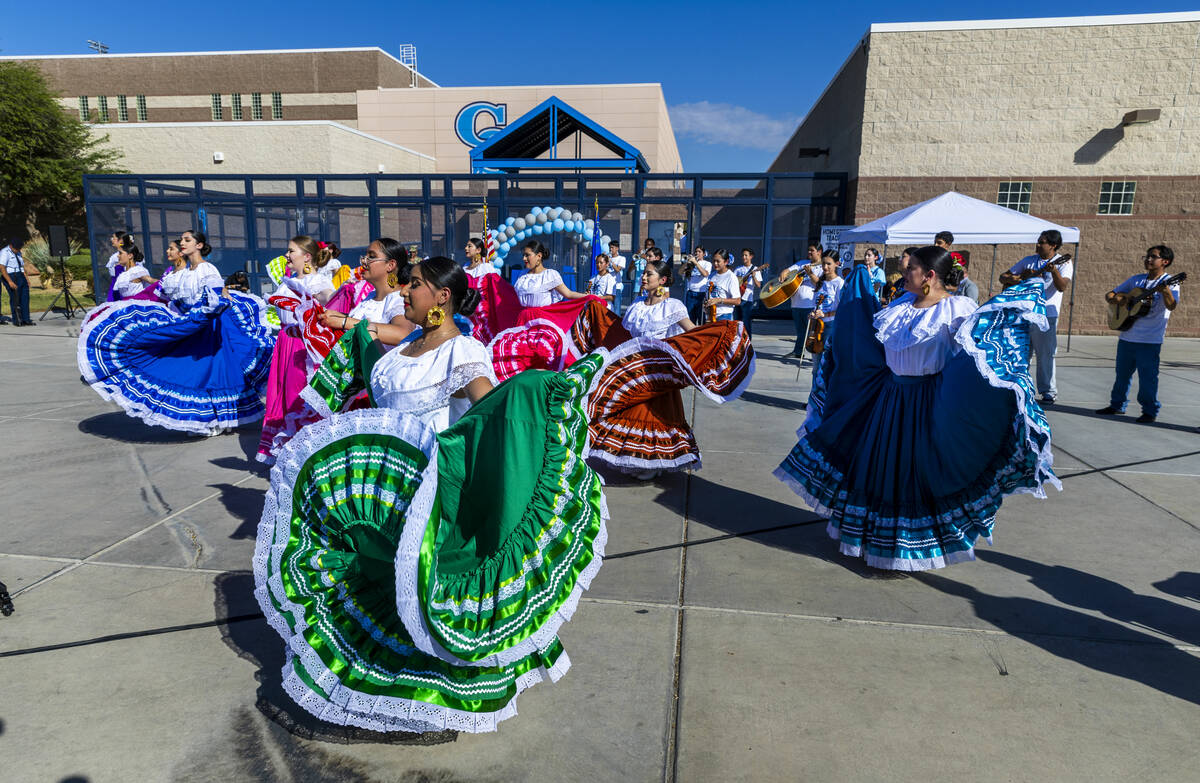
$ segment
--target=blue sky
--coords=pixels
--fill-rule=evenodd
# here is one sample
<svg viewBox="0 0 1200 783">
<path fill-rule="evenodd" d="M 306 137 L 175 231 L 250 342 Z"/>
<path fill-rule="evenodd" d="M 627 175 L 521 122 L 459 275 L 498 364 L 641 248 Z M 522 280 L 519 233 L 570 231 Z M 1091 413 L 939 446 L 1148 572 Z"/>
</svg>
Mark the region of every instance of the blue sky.
<svg viewBox="0 0 1200 783">
<path fill-rule="evenodd" d="M 1111 0 L 1015 0 L 1006 4 L 860 2 L 838 3 L 801 1 L 734 4 L 694 0 L 690 2 L 521 3 L 437 2 L 349 3 L 315 2 L 263 3 L 210 0 L 197 4 L 127 0 L 115 5 L 63 0 L 52 4 L 5 2 L 0 55 L 87 53 L 86 39 L 100 39 L 116 52 L 143 52 L 377 46 L 395 54 L 402 43 L 417 44 L 420 70 L 441 85 L 661 82 L 687 171 L 760 171 L 766 167 L 871 23 L 1093 15 L 1196 10 L 1194 3 L 1150 1 L 1138 8 Z"/>
</svg>

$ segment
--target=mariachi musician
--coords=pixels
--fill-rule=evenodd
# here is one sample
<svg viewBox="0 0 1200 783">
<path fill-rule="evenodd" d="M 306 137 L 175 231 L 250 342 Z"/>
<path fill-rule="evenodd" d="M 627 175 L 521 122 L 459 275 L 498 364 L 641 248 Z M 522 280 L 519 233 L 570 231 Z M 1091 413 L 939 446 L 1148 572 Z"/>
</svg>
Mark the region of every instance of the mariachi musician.
<svg viewBox="0 0 1200 783">
<path fill-rule="evenodd" d="M 825 250 L 822 255 L 820 268 L 810 267 L 809 274 L 814 288 L 817 305 L 810 316 L 812 323 L 809 329 L 820 328 L 823 338 L 821 344 L 828 340 L 833 327 L 833 322 L 844 281 L 837 273 L 839 262 L 837 250 Z M 818 362 L 814 358 L 814 372 Z M 819 321 L 821 326 L 816 326 Z"/>
</svg>

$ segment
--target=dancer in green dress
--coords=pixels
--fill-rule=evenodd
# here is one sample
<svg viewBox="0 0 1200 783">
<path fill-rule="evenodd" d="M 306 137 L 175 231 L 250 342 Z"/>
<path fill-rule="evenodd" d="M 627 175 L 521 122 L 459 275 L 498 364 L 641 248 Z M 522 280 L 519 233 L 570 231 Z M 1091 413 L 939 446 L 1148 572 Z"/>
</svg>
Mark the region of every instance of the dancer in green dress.
<svg viewBox="0 0 1200 783">
<path fill-rule="evenodd" d="M 340 369 L 313 379 L 332 403 L 351 392 L 355 376 L 368 385 L 376 408 L 338 414 L 303 429 L 283 450 L 273 471 L 255 554 L 256 595 L 269 621 L 285 640 L 284 688 L 299 704 L 324 721 L 382 731 L 494 731 L 498 722 L 515 714 L 517 694 L 543 679 L 557 680 L 570 665 L 557 634 L 600 567 L 606 538 L 604 501 L 600 479 L 583 461 L 587 441 L 586 397 L 607 358 L 603 352 L 586 356 L 565 372 L 527 371 L 494 388 L 490 357 L 480 343 L 460 333 L 451 316 L 470 314 L 478 298 L 460 267 L 447 259 L 433 258 L 414 267 L 405 312 L 420 327 L 398 347 L 382 355 L 366 321 L 347 333 L 331 357 Z"/>
</svg>

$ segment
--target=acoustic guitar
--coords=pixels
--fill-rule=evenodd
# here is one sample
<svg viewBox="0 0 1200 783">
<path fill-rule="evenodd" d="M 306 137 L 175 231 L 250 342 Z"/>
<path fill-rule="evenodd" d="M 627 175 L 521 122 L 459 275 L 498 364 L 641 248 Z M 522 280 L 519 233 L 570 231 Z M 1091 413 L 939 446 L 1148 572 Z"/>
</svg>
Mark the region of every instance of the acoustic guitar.
<svg viewBox="0 0 1200 783">
<path fill-rule="evenodd" d="M 784 272 L 777 278 L 767 282 L 762 289 L 759 299 L 767 308 L 773 308 L 789 301 L 798 289 L 803 279 L 800 269 L 792 269 Z"/>
<path fill-rule="evenodd" d="M 1123 300 L 1109 303 L 1108 325 L 1112 330 L 1125 331 L 1131 328 L 1137 319 L 1147 314 L 1153 306 L 1152 297 L 1163 288 L 1181 282 L 1187 279 L 1187 273 L 1183 272 L 1176 275 L 1166 277 L 1150 288 L 1135 287 L 1126 293 Z"/>
</svg>

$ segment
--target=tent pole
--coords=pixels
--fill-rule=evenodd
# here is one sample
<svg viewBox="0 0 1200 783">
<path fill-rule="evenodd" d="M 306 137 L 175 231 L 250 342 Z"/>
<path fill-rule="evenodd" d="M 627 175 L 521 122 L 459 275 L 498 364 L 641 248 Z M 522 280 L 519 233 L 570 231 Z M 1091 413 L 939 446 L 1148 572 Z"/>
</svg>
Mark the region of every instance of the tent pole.
<svg viewBox="0 0 1200 783">
<path fill-rule="evenodd" d="M 1075 284 L 1078 268 L 1078 252 L 1079 242 L 1074 243 L 1075 251 L 1075 255 L 1072 262 L 1075 267 L 1075 272 L 1072 276 L 1071 281 L 1071 288 L 1069 298 L 1068 330 L 1066 352 L 1070 352 L 1071 341 L 1073 322 L 1073 316 L 1075 293 Z"/>
<path fill-rule="evenodd" d="M 993 256 L 990 274 L 989 277 L 989 284 L 988 297 L 991 298 L 993 292 L 993 288 L 995 275 L 995 268 L 997 257 L 997 244 L 993 242 Z"/>
</svg>

